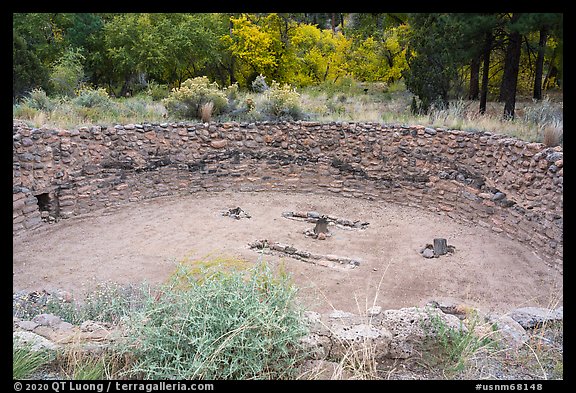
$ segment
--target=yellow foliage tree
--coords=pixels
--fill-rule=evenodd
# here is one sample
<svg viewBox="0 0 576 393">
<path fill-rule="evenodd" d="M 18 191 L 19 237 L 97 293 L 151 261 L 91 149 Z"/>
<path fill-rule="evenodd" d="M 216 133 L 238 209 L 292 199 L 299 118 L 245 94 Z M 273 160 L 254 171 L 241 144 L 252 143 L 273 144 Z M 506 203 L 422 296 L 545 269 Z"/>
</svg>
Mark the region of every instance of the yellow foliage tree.
<svg viewBox="0 0 576 393">
<path fill-rule="evenodd" d="M 253 23 L 245 13 L 237 18 L 231 17 L 232 27 L 230 35 L 221 36 L 221 39 L 227 46 L 232 55 L 241 60 L 243 64 L 248 66 L 248 73 L 254 74 L 273 75 L 275 69 L 278 65 L 278 52 L 274 49 L 278 46 L 276 37 L 264 28 Z"/>
<path fill-rule="evenodd" d="M 296 82 L 301 86 L 329 81 L 335 81 L 340 77 L 348 73 L 348 68 L 347 64 L 350 56 L 351 41 L 339 32 L 335 34 L 330 30 L 320 30 L 315 26 L 307 24 L 300 24 L 294 31 L 291 41 L 292 46 L 294 50 L 296 63 L 293 65 L 298 69 Z"/>
<path fill-rule="evenodd" d="M 403 71 L 408 68 L 406 57 L 406 49 L 400 44 L 401 34 L 405 34 L 406 26 L 399 26 L 386 31 L 383 41 L 378 41 L 374 37 L 370 36 L 365 39 L 358 44 L 354 52 L 353 60 L 349 66 L 355 78 L 363 81 L 374 82 L 378 81 L 391 83 L 397 80 L 401 79 Z"/>
</svg>

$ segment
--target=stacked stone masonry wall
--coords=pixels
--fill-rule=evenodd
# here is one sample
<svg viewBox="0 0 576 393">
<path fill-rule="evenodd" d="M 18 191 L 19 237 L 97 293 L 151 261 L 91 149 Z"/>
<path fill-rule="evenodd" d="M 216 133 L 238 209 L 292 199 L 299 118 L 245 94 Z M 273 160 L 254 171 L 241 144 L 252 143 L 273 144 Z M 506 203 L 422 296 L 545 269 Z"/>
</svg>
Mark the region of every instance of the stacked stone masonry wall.
<svg viewBox="0 0 576 393">
<path fill-rule="evenodd" d="M 91 126 L 68 130 L 29 127 L 15 120 L 13 126 L 13 234 L 40 226 L 53 219 L 62 219 L 108 207 L 160 196 L 229 190 L 236 191 L 284 191 L 336 195 L 411 206 L 446 215 L 455 220 L 476 224 L 523 243 L 550 265 L 562 270 L 563 245 L 563 152 L 561 147 L 550 148 L 538 143 L 530 143 L 497 134 L 469 132 L 436 128 L 393 126 L 376 123 L 317 122 L 197 123 L 134 124 L 110 126 Z"/>
</svg>

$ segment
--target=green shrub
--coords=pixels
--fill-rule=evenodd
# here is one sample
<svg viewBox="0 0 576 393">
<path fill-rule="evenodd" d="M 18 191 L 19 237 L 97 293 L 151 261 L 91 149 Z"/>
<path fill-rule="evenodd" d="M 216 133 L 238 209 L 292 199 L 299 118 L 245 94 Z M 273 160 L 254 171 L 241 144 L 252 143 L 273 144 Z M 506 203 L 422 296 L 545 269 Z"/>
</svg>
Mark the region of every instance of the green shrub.
<svg viewBox="0 0 576 393">
<path fill-rule="evenodd" d="M 50 313 L 58 316 L 63 320 L 73 324 L 80 324 L 86 320 L 91 320 L 103 322 L 117 323 L 124 317 L 133 311 L 143 307 L 144 301 L 148 294 L 149 288 L 145 285 L 138 287 L 130 285 L 122 285 L 114 283 L 102 283 L 93 291 L 87 294 L 84 299 L 67 302 L 59 299 L 53 296 L 47 296 L 39 302 L 28 302 L 19 307 L 15 305 L 14 315 L 23 318 L 30 318 L 42 313 Z"/>
<path fill-rule="evenodd" d="M 38 89 L 34 89 L 22 100 L 22 104 L 31 108 L 42 111 L 52 111 L 56 107 L 57 103 L 56 101 L 48 97 L 46 93 L 43 89 L 39 88 Z"/>
<path fill-rule="evenodd" d="M 492 337 L 493 330 L 487 333 L 479 336 L 474 332 L 480 321 L 480 317 L 475 313 L 467 318 L 466 330 L 463 323 L 460 328 L 456 329 L 448 325 L 438 314 L 430 315 L 429 325 L 424 328 L 433 333 L 427 344 L 429 347 L 427 351 L 427 355 L 433 363 L 441 366 L 448 373 L 456 373 L 464 371 L 471 359 L 478 355 L 481 352 L 487 352 L 494 351 L 497 347 L 497 343 Z"/>
<path fill-rule="evenodd" d="M 81 87 L 77 92 L 77 96 L 73 99 L 73 103 L 79 106 L 87 108 L 96 108 L 94 107 L 106 108 L 111 106 L 112 102 L 106 90 L 103 88 Z"/>
<path fill-rule="evenodd" d="M 20 103 L 22 104 L 13 105 L 13 118 L 18 119 L 22 119 L 29 120 L 33 119 L 38 115 L 40 111 L 37 109 L 33 108 L 28 105 L 24 103 Z"/>
<path fill-rule="evenodd" d="M 237 81 L 226 88 L 225 87 L 224 91 L 228 100 L 237 100 L 239 95 L 239 87 Z"/>
<path fill-rule="evenodd" d="M 148 85 L 146 92 L 147 95 L 151 97 L 153 101 L 160 101 L 168 97 L 169 96 L 170 90 L 168 86 L 164 84 L 160 84 L 154 81 L 150 81 Z"/>
<path fill-rule="evenodd" d="M 217 115 L 226 107 L 228 100 L 225 93 L 220 90 L 217 83 L 211 83 L 206 76 L 189 79 L 182 83 L 181 87 L 173 89 L 167 98 L 162 101 L 170 114 L 178 118 L 200 118 L 199 112 L 202 105 L 208 102 L 213 102 L 213 115 Z"/>
<path fill-rule="evenodd" d="M 329 99 L 332 99 L 336 95 L 340 95 L 340 94 L 348 96 L 358 95 L 363 93 L 363 88 L 352 77 L 348 76 L 344 76 L 334 81 L 330 80 L 326 80 L 321 83 L 316 87 L 318 91 L 326 94 Z"/>
<path fill-rule="evenodd" d="M 554 105 L 547 96 L 542 100 L 538 101 L 534 100 L 532 104 L 524 106 L 524 114 L 523 118 L 526 122 L 530 122 L 542 126 L 563 121 L 563 106 Z"/>
<path fill-rule="evenodd" d="M 275 119 L 282 120 L 295 120 L 302 119 L 304 115 L 300 107 L 300 94 L 298 93 L 288 84 L 281 85 L 277 82 L 273 81 L 270 88 L 266 91 L 265 96 L 263 112 Z"/>
<path fill-rule="evenodd" d="M 257 93 L 263 93 L 269 89 L 269 87 L 265 80 L 266 77 L 261 74 L 260 74 L 252 81 L 251 85 L 253 91 Z"/>
<path fill-rule="evenodd" d="M 294 302 L 296 291 L 285 274 L 274 275 L 266 265 L 260 265 L 245 271 L 219 271 L 207 270 L 199 276 L 185 265 L 180 265 L 170 281 L 155 298 L 150 298 L 145 308 L 127 321 L 129 342 L 126 351 L 132 354 L 134 361 L 130 374 L 143 379 L 279 379 L 292 377 L 301 354 L 299 341 L 307 332 L 301 312 Z"/>
<path fill-rule="evenodd" d="M 120 99 L 117 103 L 118 108 L 121 113 L 125 116 L 129 118 L 146 118 L 150 113 L 151 108 L 154 104 L 152 99 L 146 95 L 139 95 L 134 97 L 125 99 L 125 98 Z"/>
<path fill-rule="evenodd" d="M 50 76 L 50 81 L 53 89 L 56 94 L 70 97 L 74 96 L 76 90 L 80 85 L 84 76 L 82 62 L 85 58 L 81 53 L 79 49 L 68 49 L 58 61 L 54 64 Z"/>
</svg>

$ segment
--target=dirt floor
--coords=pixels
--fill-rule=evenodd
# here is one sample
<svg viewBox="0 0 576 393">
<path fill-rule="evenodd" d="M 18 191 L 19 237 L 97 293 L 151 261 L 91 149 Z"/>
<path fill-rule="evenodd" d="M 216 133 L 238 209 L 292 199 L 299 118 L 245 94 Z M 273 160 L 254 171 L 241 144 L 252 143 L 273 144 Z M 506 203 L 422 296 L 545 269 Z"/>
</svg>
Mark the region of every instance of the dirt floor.
<svg viewBox="0 0 576 393">
<path fill-rule="evenodd" d="M 481 227 L 458 223 L 448 217 L 418 209 L 393 204 L 326 196 L 266 192 L 254 193 L 196 194 L 184 197 L 163 197 L 100 211 L 58 222 L 13 238 L 13 291 L 65 289 L 78 297 L 105 280 L 120 283 L 161 283 L 169 277 L 178 262 L 224 257 L 256 262 L 262 259 L 274 266 L 282 262 L 300 289 L 299 295 L 308 308 L 323 312 L 334 308 L 356 313 L 374 305 L 387 309 L 422 305 L 431 300 L 465 303 L 485 311 L 505 312 L 517 307 L 530 306 L 555 307 L 562 305 L 562 275 L 548 266 L 529 249 L 505 236 Z M 299 250 L 358 259 L 361 264 L 352 269 L 321 266 L 278 255 L 262 255 L 248 247 L 248 243 L 262 239 L 292 245 Z M 331 236 L 324 241 L 306 237 L 303 232 L 314 227 L 312 223 L 284 218 L 282 213 L 288 211 L 311 211 L 346 219 L 370 222 L 366 230 L 349 230 L 329 226 Z M 437 237 L 444 237 L 456 252 L 427 260 L 418 251 Z M 236 220 L 221 214 L 225 211 L 239 206 L 252 217 Z"/>
</svg>

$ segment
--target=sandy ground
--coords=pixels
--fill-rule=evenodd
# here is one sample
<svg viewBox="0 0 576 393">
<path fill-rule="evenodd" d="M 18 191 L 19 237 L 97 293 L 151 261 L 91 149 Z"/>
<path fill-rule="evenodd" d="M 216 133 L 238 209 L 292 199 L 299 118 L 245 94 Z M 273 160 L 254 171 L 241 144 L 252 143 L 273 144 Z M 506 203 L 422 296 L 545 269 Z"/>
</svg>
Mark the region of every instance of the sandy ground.
<svg viewBox="0 0 576 393">
<path fill-rule="evenodd" d="M 66 220 L 14 237 L 13 242 L 13 291 L 65 289 L 80 297 L 101 282 L 136 283 L 161 283 L 168 278 L 179 261 L 191 261 L 219 257 L 244 259 L 252 263 L 262 259 L 274 266 L 283 263 L 300 289 L 299 296 L 309 309 L 324 311 L 334 308 L 358 313 L 375 304 L 387 309 L 423 305 L 429 300 L 462 302 L 486 311 L 505 312 L 517 307 L 528 306 L 556 307 L 562 304 L 562 275 L 550 268 L 529 249 L 519 243 L 481 227 L 459 224 L 447 217 L 419 209 L 378 202 L 306 194 L 266 193 L 226 193 L 198 194 L 182 197 L 165 197 L 133 203 L 120 208 L 108 209 Z M 290 244 L 300 250 L 358 259 L 362 262 L 355 269 L 335 269 L 308 263 L 284 256 L 262 255 L 248 247 L 248 243 L 260 239 Z M 346 230 L 329 226 L 332 236 L 322 241 L 305 236 L 302 231 L 313 228 L 314 224 L 283 218 L 284 211 L 313 211 L 346 219 L 370 222 L 366 230 Z M 418 251 L 436 237 L 445 237 L 456 252 L 439 258 L 425 259 Z M 221 213 L 239 206 L 251 215 L 250 219 L 234 219 Z"/>
</svg>

